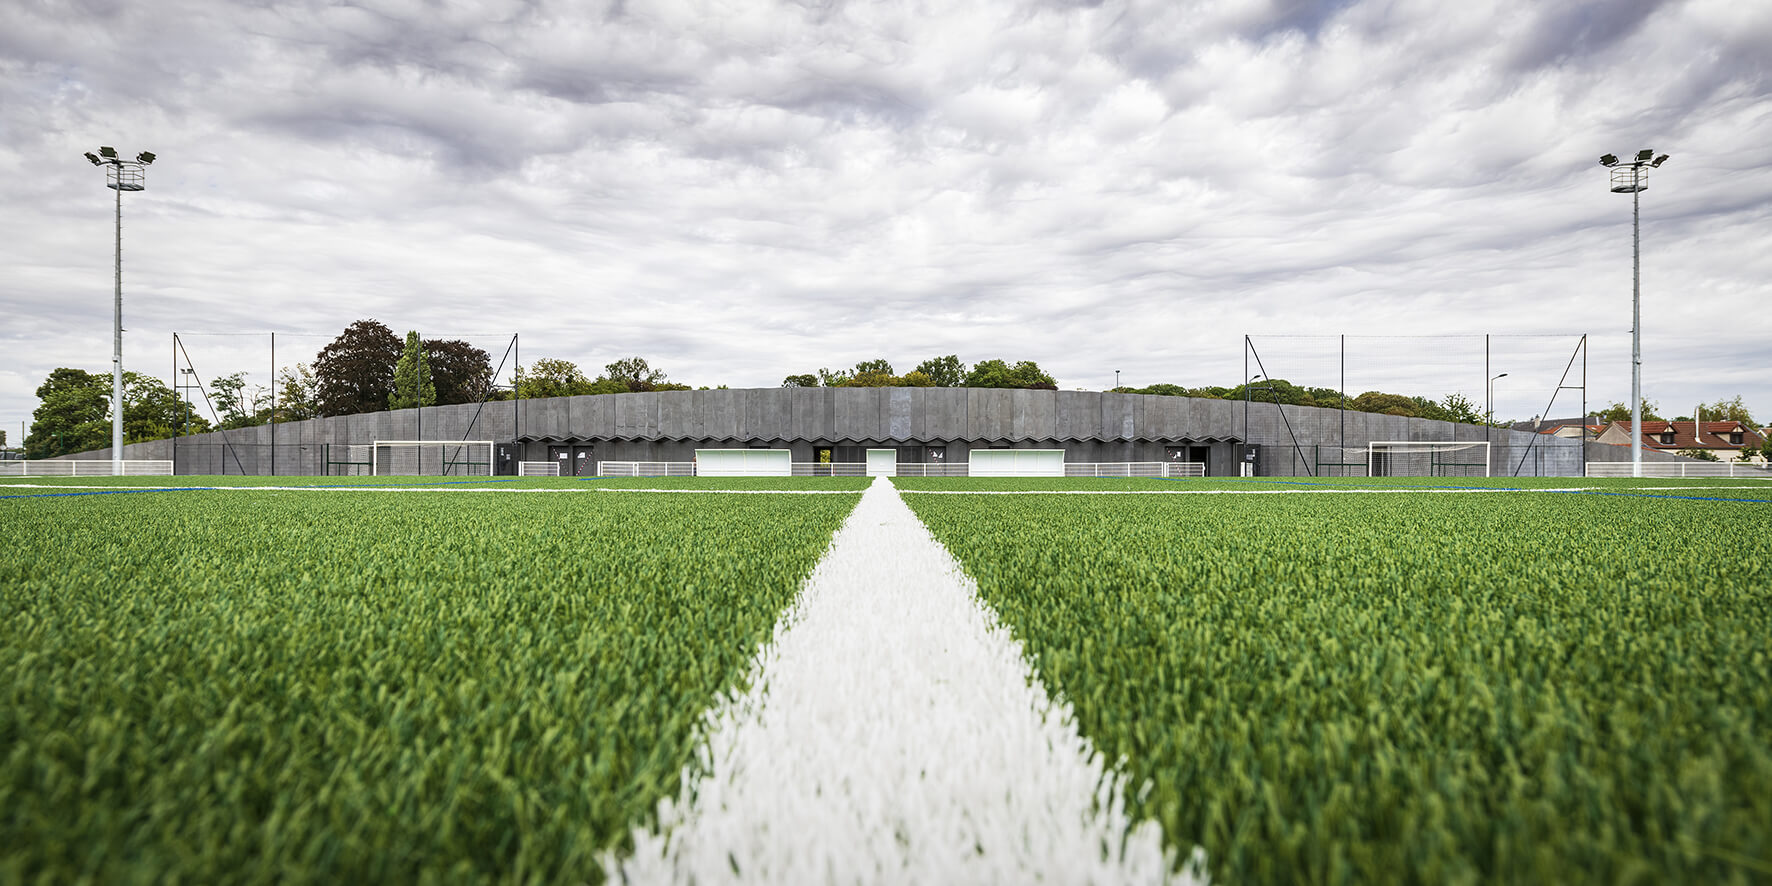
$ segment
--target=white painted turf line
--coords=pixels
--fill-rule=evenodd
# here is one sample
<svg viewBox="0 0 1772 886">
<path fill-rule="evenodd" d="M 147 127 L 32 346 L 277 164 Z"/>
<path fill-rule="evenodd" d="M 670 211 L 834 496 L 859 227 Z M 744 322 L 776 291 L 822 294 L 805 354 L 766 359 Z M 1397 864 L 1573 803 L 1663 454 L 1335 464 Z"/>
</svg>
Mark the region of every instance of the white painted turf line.
<svg viewBox="0 0 1772 886">
<path fill-rule="evenodd" d="M 1131 826 L 1124 809 L 1124 784 L 1077 731 L 1068 703 L 1050 701 L 1024 660 L 1021 646 L 977 598 L 975 586 L 882 477 L 866 492 L 753 663 L 749 691 L 722 699 L 704 718 L 699 777 L 686 770 L 680 797 L 659 803 L 661 833 L 638 827 L 632 857 L 604 856 L 605 872 L 617 883 L 898 884 L 1162 883 L 1203 881 L 1203 850 L 1194 850 L 1188 875 L 1174 876 L 1155 821 Z"/>
</svg>

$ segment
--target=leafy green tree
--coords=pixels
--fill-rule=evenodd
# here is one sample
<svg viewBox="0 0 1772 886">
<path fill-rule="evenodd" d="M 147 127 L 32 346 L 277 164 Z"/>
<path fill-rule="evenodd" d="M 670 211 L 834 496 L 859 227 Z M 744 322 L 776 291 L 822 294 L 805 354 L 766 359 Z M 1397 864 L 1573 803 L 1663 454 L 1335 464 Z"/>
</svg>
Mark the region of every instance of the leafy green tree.
<svg viewBox="0 0 1772 886">
<path fill-rule="evenodd" d="M 1735 421 L 1756 429 L 1758 426 L 1740 394 L 1729 400 L 1720 399 L 1714 403 L 1702 404 L 1698 407 L 1705 421 Z"/>
<path fill-rule="evenodd" d="M 1720 457 L 1709 449 L 1695 448 L 1678 449 L 1676 454 L 1680 456 L 1697 460 L 1715 462 L 1720 461 Z"/>
<path fill-rule="evenodd" d="M 818 374 L 821 386 L 830 387 L 837 387 L 845 385 L 851 377 L 850 372 L 843 370 L 830 370 L 820 367 Z"/>
<path fill-rule="evenodd" d="M 316 399 L 316 377 L 306 364 L 297 363 L 294 368 L 286 367 L 279 373 L 277 383 L 281 386 L 277 404 L 275 422 L 299 421 L 314 418 L 320 415 Z"/>
<path fill-rule="evenodd" d="M 385 410 L 394 391 L 394 369 L 402 354 L 401 340 L 379 321 L 365 319 L 354 322 L 316 355 L 313 369 L 316 381 L 315 400 L 321 416 L 347 415 Z"/>
<path fill-rule="evenodd" d="M 464 341 L 456 340 L 425 340 L 423 345 L 430 372 L 429 377 L 435 389 L 435 403 L 445 405 L 480 402 L 487 394 L 491 384 L 493 371 L 487 352 Z"/>
<path fill-rule="evenodd" d="M 1627 404 L 1620 402 L 1614 402 L 1605 409 L 1595 413 L 1602 424 L 1617 421 L 1629 422 L 1631 419 L 1630 408 Z M 1657 404 L 1645 398 L 1641 402 L 1642 420 L 1647 421 L 1658 421 L 1663 419 L 1657 412 Z"/>
<path fill-rule="evenodd" d="M 238 372 L 213 379 L 208 386 L 210 401 L 219 416 L 221 429 L 228 429 L 260 425 L 266 423 L 270 419 L 268 391 L 261 385 L 249 390 L 245 378 L 246 373 Z"/>
<path fill-rule="evenodd" d="M 852 375 L 859 376 L 863 375 L 894 376 L 894 370 L 890 362 L 882 358 L 871 360 L 861 361 L 856 364 Z"/>
<path fill-rule="evenodd" d="M 546 358 L 536 361 L 527 370 L 520 366 L 516 369 L 518 397 L 522 399 L 533 399 L 579 395 L 593 393 L 591 381 L 570 361 L 559 359 Z"/>
<path fill-rule="evenodd" d="M 1002 360 L 987 360 L 976 364 L 966 376 L 965 386 L 983 388 L 1015 388 L 1056 390 L 1056 384 L 1053 378 L 1044 372 L 1032 361 L 1020 361 L 1012 367 Z"/>
<path fill-rule="evenodd" d="M 629 391 L 636 392 L 657 390 L 659 385 L 666 383 L 666 375 L 663 371 L 650 367 L 647 360 L 638 356 L 618 360 L 606 365 L 604 378 L 616 382 L 624 383 Z"/>
<path fill-rule="evenodd" d="M 389 394 L 388 409 L 402 409 L 434 405 L 436 401 L 436 391 L 430 376 L 429 361 L 422 341 L 416 331 L 409 331 L 406 336 L 404 347 L 394 370 L 394 391 Z"/>
<path fill-rule="evenodd" d="M 911 387 L 937 387 L 935 380 L 921 370 L 914 370 L 897 380 L 900 386 Z"/>
<path fill-rule="evenodd" d="M 110 443 L 109 400 L 110 379 L 77 369 L 63 367 L 53 370 L 35 392 L 40 402 L 33 414 L 31 430 L 24 442 L 27 458 L 41 458 L 101 448 Z"/>
<path fill-rule="evenodd" d="M 912 371 L 929 377 L 934 387 L 958 387 L 965 383 L 967 368 L 955 354 L 925 360 Z"/>
<path fill-rule="evenodd" d="M 782 383 L 781 387 L 819 387 L 819 378 L 813 374 L 800 374 L 786 376 Z"/>
<path fill-rule="evenodd" d="M 41 403 L 34 412 L 31 430 L 24 443 L 27 458 L 40 458 L 104 448 L 110 446 L 112 378 L 70 368 L 56 368 L 36 391 Z M 124 375 L 124 428 L 126 444 L 174 436 L 183 425 L 189 405 L 158 379 L 128 371 Z M 209 430 L 208 423 L 193 414 L 191 424 L 193 433 Z"/>
</svg>

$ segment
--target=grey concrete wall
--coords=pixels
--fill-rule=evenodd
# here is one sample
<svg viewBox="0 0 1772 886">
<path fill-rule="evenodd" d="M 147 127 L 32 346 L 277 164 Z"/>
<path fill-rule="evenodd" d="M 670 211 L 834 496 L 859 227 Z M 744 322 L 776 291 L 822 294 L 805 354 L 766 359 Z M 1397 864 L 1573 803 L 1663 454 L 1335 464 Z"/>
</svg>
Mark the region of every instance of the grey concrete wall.
<svg viewBox="0 0 1772 886">
<path fill-rule="evenodd" d="M 962 462 L 972 447 L 1064 448 L 1071 461 L 1161 461 L 1167 444 L 1210 446 L 1209 473 L 1235 475 L 1243 439 L 1262 445 L 1261 474 L 1298 477 L 1316 472 L 1318 460 L 1335 461 L 1312 447 L 1364 447 L 1372 441 L 1490 440 L 1493 475 L 1580 475 L 1582 443 L 1546 435 L 1402 417 L 1270 404 L 1098 392 L 941 388 L 776 388 L 659 392 L 459 405 L 312 420 L 129 445 L 126 458 L 177 459 L 179 473 L 271 473 L 272 453 L 279 474 L 322 474 L 325 447 L 390 439 L 522 441 L 517 458 L 545 461 L 550 443 L 592 444 L 596 460 L 687 461 L 695 448 L 768 445 L 793 449 L 796 460 L 812 461 L 815 447 L 946 445 L 948 463 Z M 1586 458 L 1598 461 L 1629 460 L 1628 448 L 1589 443 Z M 1646 461 L 1679 461 L 1677 456 L 1645 451 Z M 108 448 L 69 458 L 109 459 Z"/>
</svg>

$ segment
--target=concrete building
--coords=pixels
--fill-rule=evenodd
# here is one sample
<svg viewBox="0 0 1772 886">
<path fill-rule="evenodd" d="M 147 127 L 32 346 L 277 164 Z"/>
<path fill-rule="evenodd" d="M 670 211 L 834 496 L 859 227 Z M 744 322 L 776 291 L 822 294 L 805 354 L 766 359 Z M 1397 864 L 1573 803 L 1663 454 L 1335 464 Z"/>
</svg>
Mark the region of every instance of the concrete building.
<svg viewBox="0 0 1772 886">
<path fill-rule="evenodd" d="M 690 461 L 696 448 L 778 448 L 791 450 L 794 462 L 865 462 L 867 448 L 896 448 L 900 462 L 965 463 L 972 449 L 1063 449 L 1067 462 L 1202 462 L 1209 476 L 1235 476 L 1246 453 L 1253 452 L 1258 476 L 1307 476 L 1365 472 L 1336 465 L 1364 463 L 1363 447 L 1374 441 L 1489 441 L 1492 476 L 1580 476 L 1586 461 L 1629 461 L 1617 448 L 1535 433 L 1404 417 L 1268 403 L 1098 392 L 956 388 L 769 388 L 617 394 L 455 405 L 319 419 L 127 445 L 124 458 L 173 460 L 177 474 L 319 475 L 342 472 L 344 446 L 390 440 L 494 440 L 499 473 L 512 472 L 517 461 L 561 461 L 563 474 L 587 474 L 598 461 Z M 69 457 L 109 460 L 108 448 Z M 1648 460 L 1672 460 L 1671 454 L 1645 452 Z"/>
</svg>

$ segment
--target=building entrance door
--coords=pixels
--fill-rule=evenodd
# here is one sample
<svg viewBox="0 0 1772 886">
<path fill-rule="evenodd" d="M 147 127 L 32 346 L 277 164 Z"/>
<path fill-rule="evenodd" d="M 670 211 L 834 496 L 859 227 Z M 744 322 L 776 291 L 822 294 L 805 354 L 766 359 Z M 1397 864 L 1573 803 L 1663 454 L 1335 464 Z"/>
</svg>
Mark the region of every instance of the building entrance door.
<svg viewBox="0 0 1772 886">
<path fill-rule="evenodd" d="M 558 475 L 563 476 L 572 476 L 573 463 L 572 458 L 572 447 L 554 445 L 549 447 L 549 459 L 558 466 Z"/>
<path fill-rule="evenodd" d="M 593 457 L 593 446 L 572 446 L 573 460 L 572 476 L 593 476 L 597 470 Z"/>
</svg>

